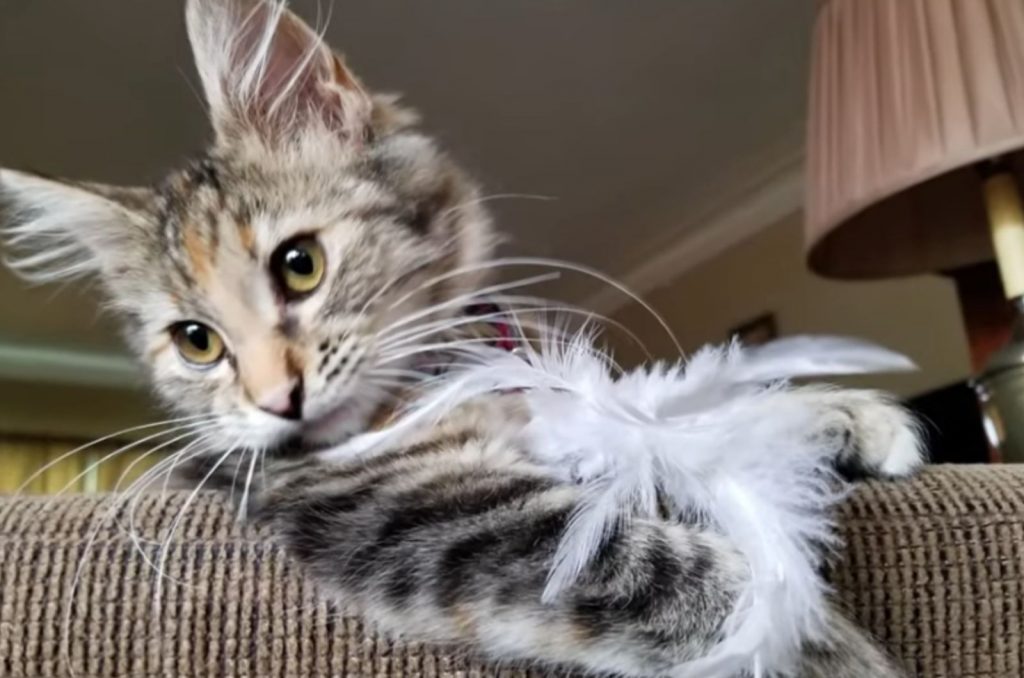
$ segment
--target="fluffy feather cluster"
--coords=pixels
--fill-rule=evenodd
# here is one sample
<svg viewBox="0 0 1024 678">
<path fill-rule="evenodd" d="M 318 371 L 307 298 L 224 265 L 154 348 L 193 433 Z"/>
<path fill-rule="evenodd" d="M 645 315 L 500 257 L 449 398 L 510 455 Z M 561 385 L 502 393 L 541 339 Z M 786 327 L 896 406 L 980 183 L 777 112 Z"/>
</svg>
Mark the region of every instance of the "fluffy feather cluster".
<svg viewBox="0 0 1024 678">
<path fill-rule="evenodd" d="M 581 485 L 583 499 L 560 543 L 543 597 L 552 601 L 576 581 L 596 552 L 604 536 L 619 523 L 640 517 L 656 517 L 663 499 L 679 514 L 714 527 L 739 550 L 750 567 L 750 582 L 727 622 L 722 642 L 706 656 L 681 667 L 675 675 L 712 676 L 783 674 L 791 668 L 804 641 L 822 636 L 827 588 L 818 573 L 823 549 L 837 539 L 827 511 L 843 492 L 833 476 L 834 451 L 810 434 L 815 414 L 805 398 L 790 398 L 788 379 L 819 375 L 907 369 L 913 365 L 904 357 L 871 345 L 845 339 L 804 337 L 783 340 L 759 349 L 742 349 L 738 344 L 701 350 L 684 363 L 650 366 L 615 377 L 609 358 L 595 347 L 590 334 L 553 334 L 538 347 L 526 346 L 513 353 L 486 349 L 474 350 L 439 382 L 432 385 L 389 428 L 359 437 L 337 452 L 346 456 L 371 454 L 383 444 L 440 420 L 461 405 L 494 392 L 521 391 L 531 415 L 520 432 L 527 450 L 556 477 Z"/>
</svg>

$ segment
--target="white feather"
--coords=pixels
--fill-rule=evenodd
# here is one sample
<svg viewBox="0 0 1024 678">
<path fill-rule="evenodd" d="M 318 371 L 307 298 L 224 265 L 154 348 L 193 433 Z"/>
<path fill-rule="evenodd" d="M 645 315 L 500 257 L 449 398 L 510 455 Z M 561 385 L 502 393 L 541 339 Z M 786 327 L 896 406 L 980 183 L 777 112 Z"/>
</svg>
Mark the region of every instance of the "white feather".
<svg viewBox="0 0 1024 678">
<path fill-rule="evenodd" d="M 363 435 L 325 456 L 344 457 L 365 454 L 439 420 L 459 406 L 492 392 L 522 391 L 531 415 L 521 434 L 528 452 L 556 478 L 581 484 L 581 500 L 558 547 L 542 598 L 552 603 L 585 571 L 606 533 L 620 522 L 656 515 L 658 493 L 665 493 L 680 511 L 701 516 L 735 546 L 749 565 L 750 581 L 725 624 L 724 639 L 704 657 L 676 668 L 672 675 L 708 678 L 766 671 L 783 675 L 792 668 L 804 641 L 821 636 L 826 607 L 826 586 L 818 574 L 820 546 L 837 541 L 827 510 L 840 496 L 832 477 L 830 453 L 809 435 L 815 414 L 805 399 L 788 397 L 786 379 L 813 375 L 910 368 L 906 358 L 869 344 L 846 339 L 799 337 L 757 350 L 743 350 L 738 344 L 701 350 L 684 363 L 637 369 L 618 378 L 611 377 L 608 358 L 593 346 L 593 336 L 584 330 L 567 339 L 563 330 L 549 333 L 539 348 L 528 346 L 515 353 L 483 348 L 466 349 L 463 364 L 422 395 L 394 424 L 379 432 Z"/>
<path fill-rule="evenodd" d="M 755 380 L 772 380 L 780 378 L 796 378 L 806 376 L 828 376 L 854 374 L 911 371 L 918 367 L 906 356 L 871 343 L 846 337 L 820 336 L 796 336 L 776 340 L 763 346 L 746 349 L 747 361 L 753 369 L 749 377 Z"/>
</svg>

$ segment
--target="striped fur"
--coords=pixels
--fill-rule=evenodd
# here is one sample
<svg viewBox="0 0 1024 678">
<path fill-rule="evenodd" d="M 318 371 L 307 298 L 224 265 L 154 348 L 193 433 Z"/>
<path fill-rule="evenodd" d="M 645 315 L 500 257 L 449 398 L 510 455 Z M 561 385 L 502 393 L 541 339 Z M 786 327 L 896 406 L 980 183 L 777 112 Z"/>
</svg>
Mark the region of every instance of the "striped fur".
<svg viewBox="0 0 1024 678">
<path fill-rule="evenodd" d="M 279 3 L 256 0 L 188 0 L 188 26 L 216 137 L 210 149 L 156 187 L 122 189 L 1 170 L 0 189 L 8 214 L 4 229 L 12 267 L 38 282 L 94 275 L 102 282 L 161 398 L 181 414 L 217 417 L 186 464 L 193 475 L 225 489 L 234 485 L 244 463 L 254 484 L 251 511 L 272 524 L 290 551 L 333 597 L 389 631 L 431 641 L 459 643 L 501 660 L 570 666 L 634 676 L 670 675 L 676 663 L 699 656 L 713 644 L 748 571 L 734 548 L 699 522 L 638 521 L 611 534 L 591 566 L 555 604 L 542 604 L 541 596 L 558 541 L 579 498 L 575 484 L 554 481 L 527 458 L 502 425 L 522 415 L 513 399 L 499 398 L 468 408 L 425 434 L 397 442 L 375 460 L 342 466 L 302 452 L 307 446 L 336 443 L 362 430 L 395 394 L 385 369 L 407 369 L 414 353 L 439 335 L 414 333 L 455 314 L 467 295 L 480 287 L 493 236 L 476 187 L 430 140 L 410 127 L 415 117 L 367 90 L 317 35 Z M 895 677 L 900 674 L 866 637 L 837 614 L 826 638 L 810 642 L 800 676 L 811 678 Z M 837 460 L 853 470 L 889 473 L 887 440 L 872 415 L 880 403 L 851 398 L 823 411 L 820 434 L 838 439 Z M 281 297 L 268 270 L 278 246 L 299 235 L 316 237 L 326 253 L 327 277 L 315 293 L 295 303 Z M 227 359 L 199 371 L 184 363 L 175 351 L 167 328 L 186 320 L 205 322 L 223 336 Z M 302 418 L 284 419 L 258 409 L 247 384 L 276 380 L 302 384 Z M 256 457 L 237 450 L 268 452 L 267 484 L 253 470 Z M 404 325 L 417 338 L 396 352 L 393 329 Z"/>
<path fill-rule="evenodd" d="M 744 561 L 730 544 L 698 521 L 642 520 L 621 526 L 605 538 L 598 555 L 575 585 L 549 604 L 541 599 L 558 543 L 580 498 L 577 484 L 553 480 L 548 469 L 537 466 L 509 431 L 521 408 L 512 395 L 496 397 L 463 409 L 425 434 L 417 434 L 364 461 L 343 463 L 308 458 L 282 463 L 269 475 L 268 486 L 253 495 L 252 513 L 273 525 L 284 544 L 342 607 L 367 618 L 386 632 L 441 643 L 455 643 L 504 662 L 551 665 L 632 676 L 673 676 L 676 665 L 702 656 L 721 639 L 722 626 L 749 574 Z M 794 676 L 810 678 L 898 677 L 900 670 L 836 610 L 824 638 L 808 641 L 803 664 Z M 836 393 L 824 405 L 819 429 L 808 434 L 833 441 L 837 465 L 863 455 L 865 468 L 877 468 L 871 440 L 863 436 L 880 414 L 859 397 L 843 399 Z"/>
</svg>

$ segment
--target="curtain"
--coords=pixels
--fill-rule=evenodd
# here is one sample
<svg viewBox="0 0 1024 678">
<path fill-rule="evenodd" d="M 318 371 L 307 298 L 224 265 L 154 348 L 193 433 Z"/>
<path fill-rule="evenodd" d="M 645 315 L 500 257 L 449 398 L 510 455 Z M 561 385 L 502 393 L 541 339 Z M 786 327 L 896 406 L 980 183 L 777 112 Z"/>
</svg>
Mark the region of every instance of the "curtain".
<svg viewBox="0 0 1024 678">
<path fill-rule="evenodd" d="M 60 440 L 15 436 L 0 436 L 0 494 L 43 494 L 108 492 L 128 487 L 162 458 L 156 454 L 145 457 L 145 450 L 127 450 L 116 454 L 112 454 L 124 446 L 126 442 L 108 441 L 93 445 L 72 454 L 68 453 L 85 445 L 85 441 L 73 440 Z"/>
</svg>

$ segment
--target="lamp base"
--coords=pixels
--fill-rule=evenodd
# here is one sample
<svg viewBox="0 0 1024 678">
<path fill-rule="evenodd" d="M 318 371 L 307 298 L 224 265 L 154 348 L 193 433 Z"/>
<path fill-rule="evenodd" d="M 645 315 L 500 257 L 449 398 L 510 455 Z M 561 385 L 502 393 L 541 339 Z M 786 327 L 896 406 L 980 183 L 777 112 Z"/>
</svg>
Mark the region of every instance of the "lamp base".
<svg viewBox="0 0 1024 678">
<path fill-rule="evenodd" d="M 1003 364 L 1003 369 L 997 374 L 989 369 L 993 358 L 1005 349 L 1012 353 L 1017 342 L 1013 339 L 1015 326 L 1024 318 L 1006 298 L 996 262 L 985 262 L 944 273 L 955 282 L 968 341 L 973 374 L 981 376 L 971 381 L 979 398 L 980 411 L 990 443 L 990 461 L 1024 461 L 1024 431 L 1016 432 L 1018 428 L 1024 428 L 1024 363 L 1014 370 L 1011 364 Z M 1016 444 L 1010 442 L 1011 432 L 1014 441 L 1019 440 Z"/>
<path fill-rule="evenodd" d="M 974 381 L 974 386 L 981 405 L 985 430 L 996 461 L 1015 463 L 1024 463 L 1024 299 L 1018 298 L 1015 302 L 1017 315 L 1009 341 L 992 355 L 984 369 Z"/>
</svg>

